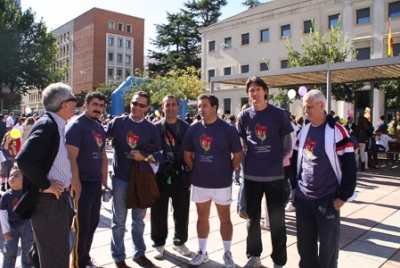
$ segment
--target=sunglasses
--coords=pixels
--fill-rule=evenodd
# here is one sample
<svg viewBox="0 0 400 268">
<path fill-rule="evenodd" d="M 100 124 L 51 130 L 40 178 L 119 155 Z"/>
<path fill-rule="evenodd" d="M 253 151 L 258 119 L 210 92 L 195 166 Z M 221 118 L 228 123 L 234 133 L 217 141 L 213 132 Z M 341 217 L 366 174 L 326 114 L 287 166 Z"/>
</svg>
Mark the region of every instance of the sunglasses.
<svg viewBox="0 0 400 268">
<path fill-rule="evenodd" d="M 77 102 L 77 99 L 74 97 L 72 97 L 62 102 L 72 102 L 70 101 L 74 102 Z"/>
<path fill-rule="evenodd" d="M 141 107 L 139 108 L 144 108 L 148 106 L 149 105 L 141 103 L 134 101 L 136 102 L 131 102 L 132 105 L 136 107 L 137 106 Z"/>
</svg>

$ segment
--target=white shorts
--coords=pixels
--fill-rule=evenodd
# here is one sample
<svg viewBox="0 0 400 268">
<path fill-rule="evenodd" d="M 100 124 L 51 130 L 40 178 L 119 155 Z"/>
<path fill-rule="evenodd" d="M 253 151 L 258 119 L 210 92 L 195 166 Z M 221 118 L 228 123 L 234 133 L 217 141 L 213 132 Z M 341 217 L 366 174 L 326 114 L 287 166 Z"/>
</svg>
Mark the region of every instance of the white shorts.
<svg viewBox="0 0 400 268">
<path fill-rule="evenodd" d="M 232 200 L 232 188 L 231 186 L 226 188 L 204 188 L 200 187 L 192 186 L 192 196 L 191 200 L 196 203 L 203 203 L 208 201 L 211 200 L 215 203 L 219 205 L 227 205 L 231 204 Z"/>
</svg>

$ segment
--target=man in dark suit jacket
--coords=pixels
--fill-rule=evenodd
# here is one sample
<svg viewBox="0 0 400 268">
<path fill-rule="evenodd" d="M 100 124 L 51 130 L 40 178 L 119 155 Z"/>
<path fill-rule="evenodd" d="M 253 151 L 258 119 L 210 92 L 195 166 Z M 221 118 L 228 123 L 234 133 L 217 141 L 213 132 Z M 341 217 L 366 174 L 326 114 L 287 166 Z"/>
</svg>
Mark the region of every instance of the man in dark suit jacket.
<svg viewBox="0 0 400 268">
<path fill-rule="evenodd" d="M 71 203 L 69 191 L 72 175 L 64 138 L 64 128 L 67 120 L 74 115 L 75 104 L 76 100 L 72 94 L 70 87 L 62 83 L 56 83 L 48 86 L 42 93 L 42 101 L 46 111 L 45 115 L 37 121 L 17 157 L 17 163 L 24 176 L 23 187 L 23 192 L 37 193 L 35 197 L 35 205 L 30 216 L 35 238 L 41 268 L 69 268 L 69 243 Z"/>
<path fill-rule="evenodd" d="M 5 116 L 2 114 L 0 114 L 0 142 L 1 142 L 6 132 L 7 132 L 5 120 Z"/>
</svg>

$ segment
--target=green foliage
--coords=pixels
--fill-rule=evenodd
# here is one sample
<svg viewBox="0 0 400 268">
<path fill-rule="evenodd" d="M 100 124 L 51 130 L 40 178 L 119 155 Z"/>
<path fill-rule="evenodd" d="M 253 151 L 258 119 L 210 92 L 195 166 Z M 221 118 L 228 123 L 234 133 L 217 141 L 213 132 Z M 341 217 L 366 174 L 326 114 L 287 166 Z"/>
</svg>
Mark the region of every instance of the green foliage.
<svg viewBox="0 0 400 268">
<path fill-rule="evenodd" d="M 22 13 L 13 0 L 1 0 L 0 6 L 0 93 L 3 85 L 9 88 L 11 94 L 26 94 L 29 89 L 36 88 L 42 89 L 51 83 L 62 80 L 66 72 L 65 68 L 59 69 L 55 71 L 56 56 L 58 52 L 56 39 L 51 33 L 47 33 L 47 29 L 43 21 L 35 22 L 35 14 L 30 8 Z"/>
<path fill-rule="evenodd" d="M 107 114 L 108 113 L 110 113 L 111 97 L 112 93 L 117 89 L 122 82 L 122 80 L 118 82 L 111 81 L 105 84 L 100 84 L 99 87 L 96 88 L 96 91 L 103 93 L 106 97 L 106 103 L 105 101 L 106 107 Z"/>
<path fill-rule="evenodd" d="M 155 39 L 150 42 L 159 51 L 148 50 L 149 56 L 157 62 L 148 64 L 148 68 L 152 76 L 163 75 L 167 75 L 170 71 L 184 69 L 191 65 L 196 69 L 201 68 L 201 61 L 199 57 L 201 46 L 201 36 L 197 28 L 205 27 L 217 22 L 221 14 L 220 9 L 227 4 L 227 0 L 188 0 L 184 5 L 186 8 L 175 14 L 167 13 L 167 24 L 156 24 L 156 29 L 157 35 Z"/>
<path fill-rule="evenodd" d="M 197 70 L 193 67 L 187 67 L 189 68 L 172 71 L 165 76 L 156 76 L 155 79 L 146 79 L 139 83 L 134 84 L 125 90 L 124 99 L 125 103 L 129 103 L 134 92 L 139 91 L 145 91 L 150 95 L 152 105 L 161 105 L 163 97 L 167 95 L 173 95 L 179 99 L 188 100 L 197 98 L 197 96 L 205 92 L 205 82 L 199 78 L 200 70 Z M 143 73 L 137 73 L 137 76 L 143 77 Z"/>
<path fill-rule="evenodd" d="M 387 108 L 394 109 L 400 109 L 400 93 L 399 95 L 400 89 L 400 81 L 398 80 L 391 80 L 389 81 L 383 81 L 375 82 L 375 86 L 381 90 L 385 91 L 386 102 Z"/>
<path fill-rule="evenodd" d="M 261 2 L 257 0 L 247 0 L 244 2 L 241 3 L 245 6 L 248 6 L 249 9 L 253 8 L 261 4 Z"/>
<path fill-rule="evenodd" d="M 328 37 L 314 30 L 315 26 L 313 19 L 312 22 L 312 26 L 308 35 L 301 33 L 301 44 L 302 52 L 298 51 L 294 49 L 289 38 L 287 38 L 288 64 L 288 68 L 315 65 L 327 64 L 331 63 L 344 62 L 349 55 L 352 55 L 354 61 L 356 54 L 354 48 L 350 46 L 349 38 L 346 34 L 343 38 L 343 33 L 340 29 L 340 25 L 331 28 Z M 347 84 L 332 84 L 332 95 L 335 100 L 341 100 L 347 102 L 352 102 L 354 99 L 354 94 L 355 90 L 360 89 L 365 84 L 361 83 Z M 308 85 L 309 88 L 317 88 L 326 93 L 326 83 L 322 84 L 314 85 Z M 285 93 L 289 88 L 284 88 L 279 96 L 278 100 L 282 99 L 286 101 L 290 101 Z"/>
</svg>

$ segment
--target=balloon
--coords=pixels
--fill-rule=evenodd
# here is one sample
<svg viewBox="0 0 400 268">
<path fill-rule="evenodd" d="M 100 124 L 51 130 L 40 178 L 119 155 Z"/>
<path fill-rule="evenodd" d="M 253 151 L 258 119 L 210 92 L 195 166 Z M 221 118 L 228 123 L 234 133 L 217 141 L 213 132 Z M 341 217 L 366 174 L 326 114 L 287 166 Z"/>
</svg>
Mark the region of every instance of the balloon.
<svg viewBox="0 0 400 268">
<path fill-rule="evenodd" d="M 301 86 L 301 88 L 300 86 L 298 92 L 300 96 L 304 96 L 307 92 L 308 91 L 306 87 L 305 86 Z"/>
<path fill-rule="evenodd" d="M 348 110 L 347 113 L 348 117 L 354 117 L 354 111 L 352 110 Z"/>
<path fill-rule="evenodd" d="M 28 114 L 32 113 L 32 109 L 30 107 L 26 107 L 25 109 L 25 113 Z"/>
<path fill-rule="evenodd" d="M 10 135 L 12 139 L 16 139 L 20 138 L 22 133 L 21 132 L 20 130 L 15 128 L 16 129 L 13 129 L 10 131 Z"/>
<path fill-rule="evenodd" d="M 289 99 L 293 99 L 296 95 L 296 91 L 294 89 L 290 89 L 287 94 L 289 98 Z"/>
<path fill-rule="evenodd" d="M 155 115 L 158 117 L 162 116 L 161 115 L 159 111 L 157 110 L 155 110 Z"/>
</svg>

